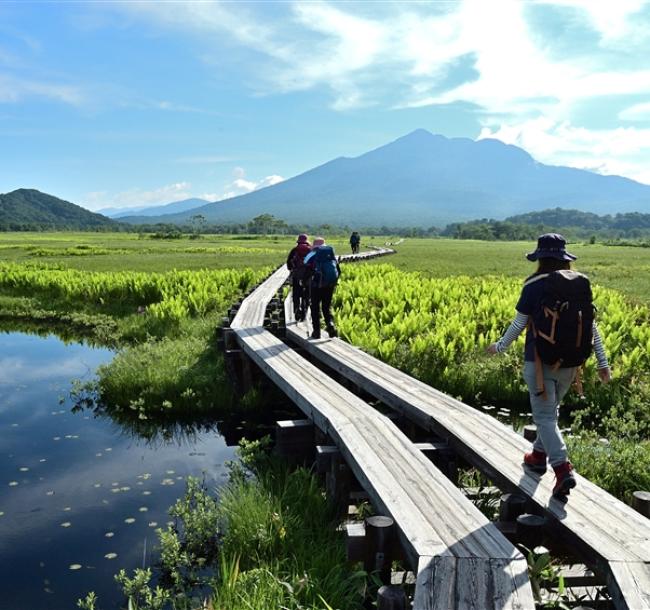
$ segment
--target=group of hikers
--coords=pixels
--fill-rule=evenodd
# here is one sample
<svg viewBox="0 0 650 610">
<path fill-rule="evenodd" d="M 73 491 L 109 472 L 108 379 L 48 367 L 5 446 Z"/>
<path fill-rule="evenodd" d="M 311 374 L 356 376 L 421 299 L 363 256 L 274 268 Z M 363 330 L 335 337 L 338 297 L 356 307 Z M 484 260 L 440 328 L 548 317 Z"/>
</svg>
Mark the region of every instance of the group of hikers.
<svg viewBox="0 0 650 610">
<path fill-rule="evenodd" d="M 603 383 L 611 381 L 611 373 L 601 338 L 594 317 L 595 310 L 590 283 L 586 276 L 570 269 L 577 257 L 567 251 L 565 239 L 560 234 L 548 233 L 539 237 L 536 249 L 527 255 L 527 259 L 538 264 L 536 271 L 525 280 L 516 308 L 516 316 L 502 337 L 487 348 L 488 355 L 503 353 L 526 328 L 523 376 L 529 392 L 532 415 L 537 428 L 537 436 L 530 451 L 523 455 L 523 466 L 529 471 L 541 475 L 547 471 L 547 462 L 554 470 L 556 479 L 552 494 L 556 498 L 563 501 L 577 483 L 558 422 L 560 403 L 574 382 L 581 393 L 581 368 L 593 350 L 596 356 L 598 376 Z M 321 336 L 320 321 L 321 308 L 329 337 L 337 337 L 330 304 L 341 271 L 333 249 L 320 236 L 310 245 L 306 235 L 301 234 L 286 261 L 292 277 L 294 311 L 296 320 L 303 321 L 310 307 L 313 330 L 311 337 L 318 340 Z M 353 253 L 358 252 L 359 237 L 353 233 L 350 242 Z"/>
<path fill-rule="evenodd" d="M 333 321 L 331 306 L 334 291 L 340 275 L 340 267 L 332 246 L 326 244 L 322 237 L 317 237 L 310 245 L 307 234 L 300 234 L 297 239 L 297 244 L 289 253 L 287 260 L 287 267 L 291 271 L 293 304 L 295 319 L 299 322 L 306 319 L 308 310 L 311 310 L 312 328 L 311 339 L 321 339 L 320 313 L 321 309 L 329 337 L 337 337 L 337 331 Z"/>
<path fill-rule="evenodd" d="M 331 311 L 331 304 L 334 291 L 340 275 L 340 266 L 332 246 L 326 244 L 322 237 L 316 237 L 311 245 L 306 234 L 300 234 L 297 239 L 297 244 L 289 253 L 287 259 L 287 267 L 291 271 L 293 307 L 296 321 L 305 321 L 308 311 L 311 311 L 312 329 L 311 339 L 321 339 L 320 319 L 321 313 L 325 322 L 327 332 L 330 337 L 337 337 L 337 332 Z M 358 254 L 360 247 L 361 237 L 357 231 L 353 231 L 350 237 L 350 245 L 353 254 Z"/>
</svg>

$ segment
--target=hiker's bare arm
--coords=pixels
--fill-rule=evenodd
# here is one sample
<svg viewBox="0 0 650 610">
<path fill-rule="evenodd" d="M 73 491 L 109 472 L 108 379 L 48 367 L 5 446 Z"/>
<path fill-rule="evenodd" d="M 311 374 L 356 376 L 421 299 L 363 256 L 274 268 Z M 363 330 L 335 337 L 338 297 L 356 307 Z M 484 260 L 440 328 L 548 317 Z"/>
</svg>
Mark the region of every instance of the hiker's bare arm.
<svg viewBox="0 0 650 610">
<path fill-rule="evenodd" d="M 528 322 L 528 316 L 518 311 L 517 315 L 499 341 L 490 345 L 487 349 L 487 352 L 492 355 L 503 352 L 516 340 L 526 327 Z"/>
</svg>

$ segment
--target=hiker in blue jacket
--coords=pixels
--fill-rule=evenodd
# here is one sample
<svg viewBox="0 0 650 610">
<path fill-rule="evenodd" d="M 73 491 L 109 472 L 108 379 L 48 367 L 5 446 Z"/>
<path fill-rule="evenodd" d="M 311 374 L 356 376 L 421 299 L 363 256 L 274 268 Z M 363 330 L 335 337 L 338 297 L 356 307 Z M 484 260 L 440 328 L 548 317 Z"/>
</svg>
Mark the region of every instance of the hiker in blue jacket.
<svg viewBox="0 0 650 610">
<path fill-rule="evenodd" d="M 578 258 L 566 251 L 566 241 L 560 234 L 549 233 L 539 237 L 536 250 L 526 255 L 529 261 L 538 261 L 538 270 L 526 280 L 516 307 L 516 317 L 502 337 L 486 349 L 492 355 L 505 351 L 523 330 L 527 329 L 525 345 L 523 376 L 528 388 L 533 419 L 537 427 L 537 436 L 531 452 L 524 454 L 523 462 L 525 467 L 542 475 L 546 470 L 548 461 L 554 470 L 556 477 L 553 496 L 563 501 L 576 484 L 573 467 L 568 458 L 567 448 L 558 425 L 558 418 L 560 403 L 574 381 L 582 363 L 593 347 L 597 360 L 598 375 L 603 383 L 611 381 L 611 374 L 602 341 L 593 317 L 590 285 L 586 277 L 570 270 L 570 264 Z"/>
<path fill-rule="evenodd" d="M 337 333 L 331 313 L 331 304 L 334 291 L 340 275 L 340 268 L 332 246 L 326 245 L 323 237 L 314 239 L 312 251 L 304 258 L 305 264 L 312 270 L 311 281 L 311 310 L 313 331 L 310 338 L 321 339 L 320 316 L 321 307 L 329 337 L 336 337 Z"/>
</svg>

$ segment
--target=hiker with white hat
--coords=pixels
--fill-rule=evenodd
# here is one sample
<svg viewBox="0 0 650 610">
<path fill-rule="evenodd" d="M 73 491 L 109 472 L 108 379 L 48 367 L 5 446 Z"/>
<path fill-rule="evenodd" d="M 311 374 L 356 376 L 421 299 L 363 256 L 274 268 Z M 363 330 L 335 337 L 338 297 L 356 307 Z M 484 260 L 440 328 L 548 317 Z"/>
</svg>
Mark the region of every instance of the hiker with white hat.
<svg viewBox="0 0 650 610">
<path fill-rule="evenodd" d="M 313 272 L 311 278 L 311 310 L 313 331 L 311 335 L 313 339 L 321 339 L 320 317 L 321 309 L 329 337 L 336 337 L 337 333 L 331 312 L 331 304 L 334 291 L 340 275 L 340 268 L 332 246 L 327 245 L 322 237 L 314 239 L 312 250 L 305 258 L 305 263 Z"/>
</svg>

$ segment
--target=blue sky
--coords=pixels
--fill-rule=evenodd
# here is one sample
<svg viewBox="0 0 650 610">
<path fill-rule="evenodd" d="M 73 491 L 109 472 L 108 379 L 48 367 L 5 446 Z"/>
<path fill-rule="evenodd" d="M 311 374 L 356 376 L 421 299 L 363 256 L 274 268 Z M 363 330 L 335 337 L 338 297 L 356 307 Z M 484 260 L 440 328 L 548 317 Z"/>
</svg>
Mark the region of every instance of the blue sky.
<svg viewBox="0 0 650 610">
<path fill-rule="evenodd" d="M 619 174 L 650 183 L 650 4 L 639 0 L 463 0 L 444 2 L 134 2 L 37 2 L 0 0 L 0 193 L 23 187 L 37 188 L 92 209 L 165 203 L 194 196 L 214 200 L 242 193 L 285 179 L 339 156 L 356 156 L 420 127 L 451 137 L 494 137 L 523 147 L 541 162 L 575 166 L 607 174 Z"/>
</svg>

